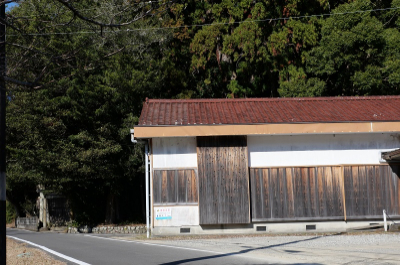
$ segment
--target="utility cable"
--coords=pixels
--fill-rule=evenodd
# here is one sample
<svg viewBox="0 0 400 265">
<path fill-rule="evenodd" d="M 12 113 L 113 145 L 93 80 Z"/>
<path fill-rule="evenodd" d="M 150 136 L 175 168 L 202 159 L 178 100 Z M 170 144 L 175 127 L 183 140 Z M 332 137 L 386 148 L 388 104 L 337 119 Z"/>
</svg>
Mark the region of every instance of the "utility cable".
<svg viewBox="0 0 400 265">
<path fill-rule="evenodd" d="M 128 32 L 147 31 L 151 31 L 171 29 L 175 29 L 195 27 L 217 26 L 222 25 L 234 25 L 246 23 L 257 23 L 277 21 L 296 19 L 310 18 L 340 15 L 357 14 L 371 12 L 396 10 L 400 9 L 400 7 L 393 7 L 391 8 L 374 9 L 366 10 L 361 10 L 345 12 L 335 13 L 331 13 L 312 15 L 296 16 L 292 17 L 272 18 L 257 20 L 236 21 L 230 22 L 223 22 L 200 24 L 185 25 L 179 26 L 163 27 L 143 28 L 135 29 L 100 31 L 92 31 L 70 32 L 44 33 L 19 34 L 11 34 L 7 36 L 37 36 L 60 35 L 88 34 L 111 33 Z"/>
<path fill-rule="evenodd" d="M 163 0 L 151 0 L 153 1 L 148 1 L 138 2 L 132 3 L 128 5 L 111 5 L 93 8 L 84 9 L 76 10 L 79 12 L 94 10 L 103 9 L 108 9 L 111 7 L 122 7 L 126 8 L 133 7 L 136 5 L 145 4 L 149 4 L 161 2 L 165 1 Z M 49 13 L 34 15 L 26 16 L 22 16 L 12 17 L 12 19 L 23 19 L 42 16 L 47 15 L 51 16 L 60 14 L 63 11 L 67 12 L 71 10 L 67 8 L 66 8 L 57 13 Z M 35 10 L 30 11 L 33 12 L 37 10 Z"/>
</svg>

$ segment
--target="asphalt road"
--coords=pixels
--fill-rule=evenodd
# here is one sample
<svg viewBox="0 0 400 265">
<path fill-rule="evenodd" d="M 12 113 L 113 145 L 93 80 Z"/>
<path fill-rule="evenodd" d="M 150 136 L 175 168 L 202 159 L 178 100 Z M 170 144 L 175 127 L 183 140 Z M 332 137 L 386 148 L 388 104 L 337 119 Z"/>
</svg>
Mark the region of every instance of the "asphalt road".
<svg viewBox="0 0 400 265">
<path fill-rule="evenodd" d="M 383 230 L 353 233 L 336 233 L 325 234 L 321 233 L 317 234 L 312 233 L 292 235 L 276 235 L 270 234 L 247 236 L 238 236 L 209 238 L 205 237 L 196 239 L 190 238 L 177 240 L 165 238 L 160 238 L 151 241 L 154 243 L 159 243 L 167 245 L 180 246 L 206 250 L 219 249 L 219 251 L 229 253 L 246 253 L 252 257 L 264 258 L 270 262 L 278 262 L 282 264 L 325 264 L 368 265 L 372 264 L 377 265 L 400 264 L 400 232 L 389 232 L 385 233 Z"/>
<path fill-rule="evenodd" d="M 7 235 L 16 238 L 28 241 L 62 254 L 70 258 L 75 259 L 75 261 L 69 261 L 58 256 L 57 259 L 67 262 L 67 264 L 79 264 L 83 265 L 90 264 L 96 265 L 125 264 L 141 264 L 148 265 L 155 264 L 164 265 L 187 264 L 270 264 L 267 259 L 258 258 L 254 258 L 249 255 L 244 255 L 239 252 L 222 252 L 217 249 L 213 250 L 203 250 L 190 248 L 182 246 L 175 246 L 135 241 L 128 241 L 113 239 L 105 237 L 100 237 L 77 234 L 69 234 L 49 232 L 33 232 L 16 229 L 7 229 Z"/>
</svg>

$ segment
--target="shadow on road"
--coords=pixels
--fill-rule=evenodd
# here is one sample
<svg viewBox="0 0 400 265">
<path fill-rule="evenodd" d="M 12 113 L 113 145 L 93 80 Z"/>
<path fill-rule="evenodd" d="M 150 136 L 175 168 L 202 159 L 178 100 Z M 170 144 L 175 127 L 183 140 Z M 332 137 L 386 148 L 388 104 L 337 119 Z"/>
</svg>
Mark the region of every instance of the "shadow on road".
<svg viewBox="0 0 400 265">
<path fill-rule="evenodd" d="M 230 253 L 220 254 L 202 257 L 187 259 L 164 263 L 160 264 L 161 265 L 175 265 L 182 264 L 190 262 L 205 260 L 214 259 L 224 257 L 239 255 L 248 253 L 257 250 L 270 249 L 276 247 L 285 246 L 296 243 L 314 240 L 320 238 L 320 236 L 318 236 L 311 238 L 302 240 L 298 240 L 290 242 L 279 244 L 271 245 L 263 247 L 255 248 L 251 248 L 235 252 Z M 319 265 L 319 263 L 309 263 L 307 264 L 314 265 Z M 294 263 L 290 265 L 302 264 L 300 263 Z M 268 264 L 274 264 L 272 263 L 265 263 Z"/>
</svg>

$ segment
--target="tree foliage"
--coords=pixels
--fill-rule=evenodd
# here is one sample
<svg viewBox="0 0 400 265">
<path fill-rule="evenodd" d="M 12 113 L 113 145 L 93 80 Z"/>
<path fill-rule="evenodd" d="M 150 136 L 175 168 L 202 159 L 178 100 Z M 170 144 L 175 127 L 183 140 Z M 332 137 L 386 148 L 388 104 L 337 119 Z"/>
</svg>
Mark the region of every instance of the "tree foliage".
<svg viewBox="0 0 400 265">
<path fill-rule="evenodd" d="M 166 43 L 171 37 L 169 30 L 147 31 L 137 31 L 137 27 L 144 28 L 160 25 L 158 19 L 149 18 L 129 26 L 124 30 L 89 33 L 80 33 L 89 26 L 85 21 L 80 20 L 65 24 L 58 29 L 71 34 L 62 34 L 53 26 L 49 27 L 42 15 L 48 15 L 60 8 L 51 1 L 32 1 L 23 2 L 9 13 L 14 17 L 35 17 L 19 28 L 24 28 L 22 36 L 13 29 L 9 29 L 8 52 L 10 63 L 8 75 L 14 80 L 35 80 L 31 82 L 10 82 L 8 87 L 9 93 L 7 124 L 8 158 L 8 191 L 11 196 L 13 190 L 21 190 L 21 182 L 32 184 L 29 190 L 35 192 L 35 185 L 40 184 L 67 197 L 76 219 L 83 222 L 112 222 L 118 219 L 140 220 L 142 211 L 132 210 L 141 208 L 141 184 L 143 177 L 143 154 L 140 146 L 134 146 L 130 141 L 129 129 L 137 121 L 143 99 L 147 96 L 169 96 L 168 92 L 159 88 L 169 86 L 165 79 L 170 79 L 172 83 L 176 80 L 166 72 L 170 67 L 169 62 L 162 58 Z M 70 21 L 71 14 L 58 12 L 59 20 Z M 16 196 L 20 200 L 13 205 L 21 206 L 24 197 Z M 91 7 L 90 1 L 85 5 L 80 1 L 80 8 Z M 125 197 L 124 202 L 118 203 L 119 197 Z M 125 209 L 118 210 L 119 205 L 124 205 Z"/>
<path fill-rule="evenodd" d="M 175 41 L 179 41 L 181 57 L 186 62 L 190 61 L 193 94 L 202 97 L 234 97 L 277 96 L 285 97 L 388 94 L 398 93 L 397 76 L 397 61 L 398 51 L 393 45 L 398 39 L 398 9 L 370 11 L 376 9 L 383 9 L 400 7 L 399 1 L 328 1 L 324 0 L 314 1 L 239 1 L 223 0 L 221 1 L 189 1 L 177 5 L 171 12 L 171 20 L 165 25 L 202 25 L 191 27 L 183 27 L 175 31 Z M 330 16 L 312 16 L 321 14 L 338 14 Z"/>
<path fill-rule="evenodd" d="M 394 43 L 400 41 L 398 28 L 396 24 L 398 20 L 398 10 L 390 12 L 376 13 L 369 12 L 335 15 L 325 20 L 321 29 L 321 43 L 310 51 L 307 63 L 308 72 L 322 78 L 325 82 L 327 87 L 326 94 L 333 95 L 366 95 L 389 94 L 399 94 L 399 84 L 396 78 L 398 74 L 399 50 Z M 341 13 L 358 10 L 363 11 L 377 8 L 400 7 L 399 1 L 373 3 L 369 1 L 362 0 L 339 6 L 334 12 Z"/>
</svg>

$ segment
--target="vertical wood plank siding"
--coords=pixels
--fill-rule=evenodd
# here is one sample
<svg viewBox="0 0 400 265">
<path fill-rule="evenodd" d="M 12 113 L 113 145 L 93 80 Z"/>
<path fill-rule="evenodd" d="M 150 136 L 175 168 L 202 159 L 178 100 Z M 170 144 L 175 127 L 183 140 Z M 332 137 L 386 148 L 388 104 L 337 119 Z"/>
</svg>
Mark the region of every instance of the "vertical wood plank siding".
<svg viewBox="0 0 400 265">
<path fill-rule="evenodd" d="M 385 209 L 390 216 L 400 216 L 400 207 L 399 202 L 400 198 L 399 189 L 400 183 L 399 179 L 400 173 L 400 166 L 395 164 L 388 166 L 348 166 L 344 167 L 344 172 L 346 199 L 346 214 L 348 219 L 360 219 L 360 217 L 371 218 L 382 218 L 382 210 Z"/>
<path fill-rule="evenodd" d="M 381 166 L 348 166 L 342 167 L 338 166 L 326 167 L 278 168 L 250 169 L 252 221 L 309 220 L 344 220 L 346 215 L 346 219 L 362 219 L 381 218 L 382 210 L 386 209 L 389 215 L 400 216 L 400 197 L 399 192 L 400 184 L 399 177 L 400 165 L 383 165 Z"/>
<path fill-rule="evenodd" d="M 188 169 L 184 170 L 154 170 L 153 179 L 153 192 L 154 204 L 183 204 L 198 203 L 198 191 L 197 182 L 196 171 L 192 169 Z"/>
<path fill-rule="evenodd" d="M 199 188 L 199 202 L 200 224 L 239 224 L 250 223 L 249 181 L 247 150 L 247 136 L 223 136 L 219 137 L 197 137 L 198 149 L 198 166 Z"/>
</svg>

